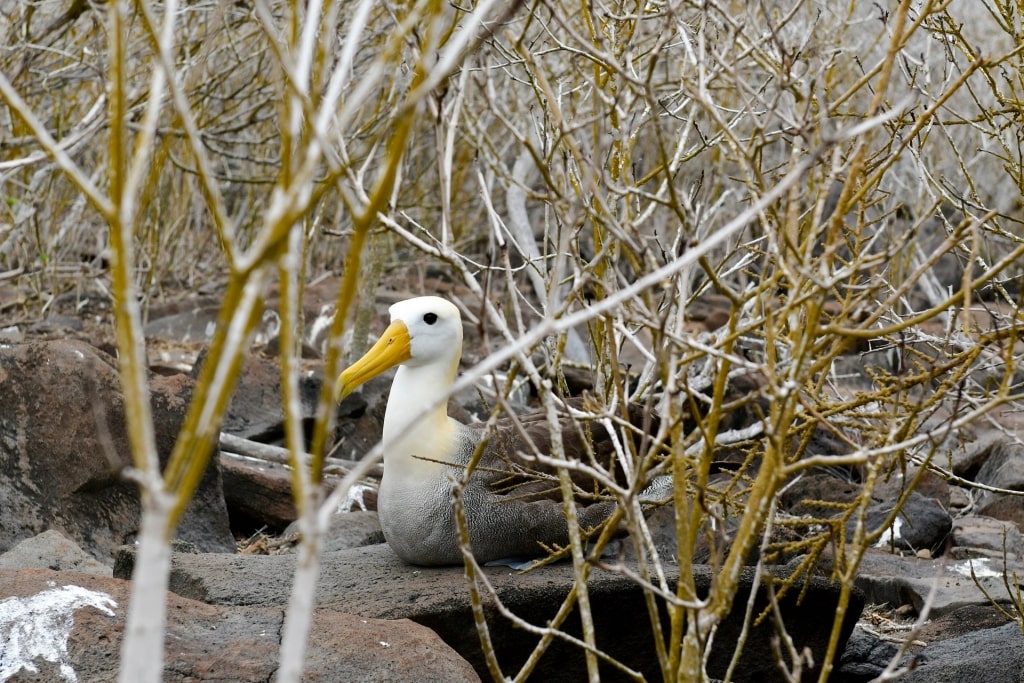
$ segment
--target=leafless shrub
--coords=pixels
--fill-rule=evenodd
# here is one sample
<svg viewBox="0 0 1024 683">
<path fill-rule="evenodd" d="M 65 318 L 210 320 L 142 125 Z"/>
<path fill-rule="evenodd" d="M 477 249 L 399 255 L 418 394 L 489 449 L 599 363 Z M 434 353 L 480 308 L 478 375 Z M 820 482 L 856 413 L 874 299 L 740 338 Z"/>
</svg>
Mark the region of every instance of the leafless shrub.
<svg viewBox="0 0 1024 683">
<path fill-rule="evenodd" d="M 874 3 L 674 1 L 651 3 L 481 3 L 473 10 L 434 3 L 104 3 L 76 1 L 4 5 L 0 57 L 2 96 L 0 271 L 15 272 L 38 308 L 85 278 L 114 292 L 138 473 L 147 501 L 147 530 L 135 585 L 162 597 L 169 558 L 163 540 L 186 502 L 216 431 L 269 280 L 280 283 L 289 449 L 305 453 L 295 404 L 298 303 L 305 275 L 346 263 L 338 311 L 353 303 L 364 244 L 375 241 L 368 279 L 421 276 L 427 264 L 446 264 L 488 336 L 459 388 L 498 372 L 534 383 L 552 425 L 568 416 L 559 402 L 565 371 L 583 367 L 593 374 L 592 408 L 570 417 L 622 428 L 625 485 L 594 469 L 621 507 L 612 521 L 630 530 L 638 567 L 613 566 L 647 586 L 652 615 L 664 603 L 671 617 L 658 660 L 666 681 L 702 677 L 703 650 L 734 600 L 738 570 L 751 553 L 803 552 L 805 574 L 832 545 L 845 606 L 861 554 L 880 534 L 864 527 L 872 487 L 895 471 L 932 462 L 944 439 L 1019 398 L 1021 210 L 1021 18 L 1002 0 L 958 5 L 904 2 L 890 11 Z M 226 277 L 224 310 L 192 412 L 167 471 L 158 472 L 148 426 L 137 301 L 217 277 Z M 316 574 L 316 541 L 334 498 L 322 505 L 317 481 L 331 421 L 325 392 L 309 462 L 294 462 L 306 539 L 284 644 L 281 680 L 298 679 Z M 863 480 L 863 493 L 835 520 L 789 520 L 774 515 L 776 498 L 788 481 L 821 467 L 846 469 Z M 650 476 L 673 474 L 678 547 L 667 553 L 650 542 L 640 503 Z M 155 680 L 162 612 L 151 605 L 131 626 L 150 638 L 139 659 L 125 658 L 124 680 Z M 628 402 L 646 403 L 658 416 L 656 433 L 633 450 L 621 408 Z M 578 579 L 585 579 L 613 530 L 609 527 L 586 547 L 577 528 L 570 549 Z M 697 596 L 689 576 L 703 538 L 718 577 L 711 595 Z M 599 662 L 583 580 L 565 605 L 581 608 L 591 679 Z M 712 466 L 726 452 L 736 465 L 732 479 L 712 481 Z M 772 530 L 787 525 L 806 531 L 798 543 L 771 543 Z M 863 359 L 857 386 L 840 377 L 852 359 Z M 842 618 L 840 609 L 821 678 L 828 676 Z M 678 562 L 682 578 L 675 587 L 664 579 L 665 562 Z M 707 531 L 724 523 L 733 530 L 728 545 Z M 594 466 L 560 461 L 558 452 L 538 454 L 566 469 Z M 558 635 L 558 620 L 542 628 L 542 645 Z M 340 351 L 335 343 L 324 364 L 334 372 Z M 752 417 L 739 429 L 729 419 L 740 412 Z M 332 332 L 339 339 L 347 318 L 339 314 Z"/>
</svg>

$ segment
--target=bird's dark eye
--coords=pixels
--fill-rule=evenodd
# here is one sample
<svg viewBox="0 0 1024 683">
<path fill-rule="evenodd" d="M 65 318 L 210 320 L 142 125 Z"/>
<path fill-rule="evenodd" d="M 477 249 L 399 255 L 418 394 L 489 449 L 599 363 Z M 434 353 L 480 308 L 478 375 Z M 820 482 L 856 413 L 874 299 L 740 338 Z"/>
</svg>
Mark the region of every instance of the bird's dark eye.
<svg viewBox="0 0 1024 683">
<path fill-rule="evenodd" d="M 433 325 L 438 319 L 437 313 L 429 312 L 423 315 L 423 321 L 429 325 Z"/>
</svg>

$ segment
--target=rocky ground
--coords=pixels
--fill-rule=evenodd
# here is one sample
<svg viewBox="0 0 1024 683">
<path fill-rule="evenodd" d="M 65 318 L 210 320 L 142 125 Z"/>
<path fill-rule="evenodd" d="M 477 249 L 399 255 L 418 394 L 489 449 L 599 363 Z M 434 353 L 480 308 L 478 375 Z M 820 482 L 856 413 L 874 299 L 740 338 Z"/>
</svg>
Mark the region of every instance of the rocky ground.
<svg viewBox="0 0 1024 683">
<path fill-rule="evenodd" d="M 97 294 L 57 302 L 45 319 L 0 324 L 0 642 L 0 681 L 113 681 L 127 602 L 140 507 L 134 485 L 121 476 L 129 452 L 109 321 L 109 303 Z M 975 483 L 1001 489 L 1024 490 L 1024 459 L 1013 413 L 1006 413 L 1000 430 L 980 425 L 962 445 L 940 454 L 959 481 L 926 474 L 883 542 L 868 552 L 858 570 L 856 597 L 847 618 L 845 649 L 832 681 L 872 681 L 890 665 L 908 669 L 900 681 L 1020 681 L 1024 664 L 1023 617 L 1011 602 L 1024 575 L 1024 498 L 957 484 Z M 288 472 L 273 450 L 254 450 L 251 442 L 271 444 L 281 436 L 280 389 L 273 349 L 274 317 L 269 316 L 258 338 L 223 429 L 238 441 L 224 441 L 181 527 L 171 578 L 165 681 L 265 681 L 273 676 L 295 554 Z M 386 546 L 377 523 L 372 477 L 357 500 L 336 515 L 325 549 L 307 665 L 307 680 L 488 681 L 462 568 L 417 568 L 402 564 Z M 153 410 L 160 454 L 167 457 L 192 390 L 192 371 L 216 314 L 216 300 L 193 299 L 152 310 L 147 328 Z M 600 645 L 654 681 L 659 678 L 646 607 L 636 584 L 611 571 L 595 570 L 590 588 Z M 529 623 L 544 624 L 572 586 L 572 566 L 557 563 L 523 575 L 504 567 L 486 568 L 486 577 L 503 604 Z M 811 579 L 803 596 L 783 600 L 784 621 L 797 646 L 810 648 L 820 662 L 835 613 L 837 588 L 822 576 Z M 340 459 L 364 452 L 378 440 L 388 382 L 382 379 L 339 406 Z M 807 476 L 789 488 L 780 504 L 787 515 L 822 514 L 806 501 L 848 502 L 859 486 L 831 471 Z M 500 662 L 511 669 L 525 660 L 537 639 L 497 612 L 494 601 L 485 599 L 485 612 Z M 773 666 L 771 627 L 754 629 L 733 681 L 780 680 Z M 535 681 L 583 681 L 584 661 L 575 647 L 555 646 L 539 663 Z M 708 670 L 721 676 L 737 638 L 738 615 L 721 626 Z M 904 489 L 897 478 L 877 489 L 868 524 L 881 524 Z M 312 334 L 302 390 L 310 413 L 320 384 L 316 334 Z M 337 285 L 328 279 L 309 289 L 307 321 L 323 315 Z M 770 571 L 784 578 L 800 558 Z M 698 586 L 707 586 L 711 570 L 697 569 Z"/>
</svg>

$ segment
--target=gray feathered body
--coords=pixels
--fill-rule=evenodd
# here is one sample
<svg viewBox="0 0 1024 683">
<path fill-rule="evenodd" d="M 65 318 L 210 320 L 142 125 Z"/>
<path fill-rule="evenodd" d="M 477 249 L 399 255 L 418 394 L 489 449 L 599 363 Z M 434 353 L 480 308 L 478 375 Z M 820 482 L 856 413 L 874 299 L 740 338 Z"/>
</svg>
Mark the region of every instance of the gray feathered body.
<svg viewBox="0 0 1024 683">
<path fill-rule="evenodd" d="M 515 440 L 506 428 L 496 434 L 462 492 L 462 497 L 473 556 L 481 562 L 513 557 L 534 557 L 544 554 L 543 545 L 566 545 L 569 539 L 563 503 L 556 483 L 550 479 L 538 479 L 519 463 L 521 453 L 512 450 Z M 389 478 L 386 468 L 379 493 L 378 508 L 383 531 L 390 545 L 404 561 L 421 565 L 459 564 L 464 560 L 459 548 L 452 493 L 452 482 L 461 478 L 483 431 L 454 422 L 456 447 L 450 465 L 436 464 L 436 475 L 413 481 Z M 577 520 L 585 528 L 596 526 L 606 518 L 615 507 L 609 500 L 587 504 L 573 504 Z"/>
</svg>

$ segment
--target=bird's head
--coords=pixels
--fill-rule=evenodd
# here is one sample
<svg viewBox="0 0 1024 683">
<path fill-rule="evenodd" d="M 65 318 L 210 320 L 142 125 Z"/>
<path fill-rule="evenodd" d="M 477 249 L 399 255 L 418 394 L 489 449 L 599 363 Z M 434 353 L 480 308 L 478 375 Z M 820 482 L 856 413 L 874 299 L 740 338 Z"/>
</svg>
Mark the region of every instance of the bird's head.
<svg viewBox="0 0 1024 683">
<path fill-rule="evenodd" d="M 339 400 L 350 394 L 355 388 L 392 367 L 403 364 L 412 367 L 442 364 L 453 372 L 461 356 L 462 344 L 462 325 L 460 312 L 456 306 L 447 300 L 434 296 L 426 296 L 401 301 L 389 307 L 391 322 L 377 342 L 358 360 L 341 373 L 335 387 L 335 397 Z"/>
</svg>

